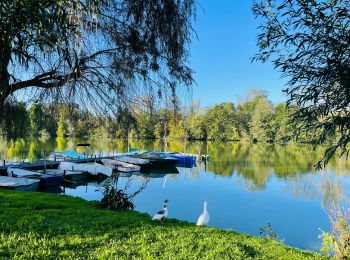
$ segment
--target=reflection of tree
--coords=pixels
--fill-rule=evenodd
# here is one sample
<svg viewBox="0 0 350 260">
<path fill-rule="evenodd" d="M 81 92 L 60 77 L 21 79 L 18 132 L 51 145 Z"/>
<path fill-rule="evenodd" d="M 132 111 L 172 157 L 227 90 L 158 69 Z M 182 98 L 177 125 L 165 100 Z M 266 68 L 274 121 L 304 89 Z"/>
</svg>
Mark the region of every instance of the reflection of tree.
<svg viewBox="0 0 350 260">
<path fill-rule="evenodd" d="M 329 175 L 325 174 L 323 174 L 322 182 L 321 186 L 322 200 L 322 204 L 326 206 L 329 205 L 333 205 L 338 204 L 341 200 L 345 198 L 345 193 L 344 193 L 342 184 L 335 178 L 332 179 Z"/>
<path fill-rule="evenodd" d="M 331 175 L 329 173 L 323 172 L 318 175 L 319 178 L 315 178 L 315 176 L 306 175 L 298 176 L 287 184 L 286 192 L 290 193 L 297 197 L 301 197 L 308 200 L 318 197 L 322 198 L 322 205 L 326 206 L 330 205 L 334 205 L 339 203 L 346 197 L 343 188 L 342 184 L 338 180 L 337 176 Z"/>
<path fill-rule="evenodd" d="M 27 158 L 29 162 L 32 162 L 39 158 L 40 158 L 40 152 L 38 142 L 37 140 L 32 140 L 30 143 Z"/>
<path fill-rule="evenodd" d="M 261 188 L 264 187 L 269 178 L 273 174 L 282 179 L 293 178 L 303 173 L 314 172 L 314 165 L 319 157 L 324 153 L 323 148 L 312 149 L 314 147 L 307 145 L 299 145 L 292 143 L 284 145 L 260 143 L 256 144 L 227 142 L 229 143 L 214 143 L 210 142 L 208 146 L 211 159 L 208 165 L 208 169 L 219 175 L 230 176 L 235 174 L 242 176 L 253 185 L 247 183 L 251 190 L 254 185 Z M 349 163 L 344 160 L 338 160 L 333 159 L 328 165 L 328 169 L 335 169 L 339 172 L 345 173 L 349 173 Z"/>
<path fill-rule="evenodd" d="M 57 145 L 56 147 L 57 151 L 62 151 L 66 149 L 67 147 L 67 139 L 62 137 L 57 137 L 56 139 Z"/>
</svg>

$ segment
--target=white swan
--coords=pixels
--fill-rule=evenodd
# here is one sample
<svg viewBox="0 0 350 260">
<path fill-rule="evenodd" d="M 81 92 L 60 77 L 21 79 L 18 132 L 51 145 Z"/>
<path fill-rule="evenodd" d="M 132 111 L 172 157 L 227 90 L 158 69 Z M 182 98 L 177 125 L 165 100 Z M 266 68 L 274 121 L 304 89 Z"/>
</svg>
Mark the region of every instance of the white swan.
<svg viewBox="0 0 350 260">
<path fill-rule="evenodd" d="M 204 208 L 203 212 L 199 217 L 197 221 L 197 225 L 200 226 L 204 226 L 208 225 L 210 216 L 209 215 L 207 208 L 207 203 L 205 200 L 204 204 Z"/>
<path fill-rule="evenodd" d="M 168 213 L 167 203 L 170 202 L 166 199 L 164 202 L 163 206 L 163 210 L 158 211 L 158 213 L 157 214 L 153 216 L 152 220 L 157 220 L 161 222 L 162 224 L 163 220 L 167 217 Z"/>
</svg>

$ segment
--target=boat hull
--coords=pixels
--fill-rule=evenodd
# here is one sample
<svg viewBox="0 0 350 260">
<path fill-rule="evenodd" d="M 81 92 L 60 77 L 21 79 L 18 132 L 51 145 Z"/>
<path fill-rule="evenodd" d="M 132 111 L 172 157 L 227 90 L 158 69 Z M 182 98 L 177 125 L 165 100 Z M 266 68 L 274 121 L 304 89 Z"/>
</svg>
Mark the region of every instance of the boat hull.
<svg viewBox="0 0 350 260">
<path fill-rule="evenodd" d="M 0 188 L 5 189 L 13 190 L 30 191 L 34 191 L 38 190 L 39 184 L 40 181 L 38 180 L 22 178 L 17 178 L 4 176 L 0 176 Z"/>
</svg>

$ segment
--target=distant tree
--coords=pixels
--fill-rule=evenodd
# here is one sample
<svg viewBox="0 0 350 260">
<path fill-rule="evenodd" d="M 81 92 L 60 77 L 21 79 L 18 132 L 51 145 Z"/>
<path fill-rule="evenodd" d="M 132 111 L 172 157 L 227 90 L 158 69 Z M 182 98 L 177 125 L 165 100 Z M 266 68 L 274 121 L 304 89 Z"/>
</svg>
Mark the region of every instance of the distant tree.
<svg viewBox="0 0 350 260">
<path fill-rule="evenodd" d="M 175 94 L 174 88 L 180 84 L 188 86 L 192 83 L 192 70 L 187 66 L 188 58 L 188 47 L 193 34 L 192 23 L 195 13 L 195 0 L 153 0 L 149 1 L 139 0 L 73 0 L 69 1 L 49 0 L 20 0 L 18 1 L 2 1 L 0 7 L 0 112 L 4 112 L 4 104 L 15 102 L 15 97 L 19 91 L 25 91 L 28 99 L 40 101 L 53 99 L 68 103 L 76 102 L 98 112 L 112 114 L 119 105 L 127 106 L 139 96 L 149 91 L 159 97 Z M 7 114 L 1 113 L 1 118 Z"/>
<path fill-rule="evenodd" d="M 317 1 L 309 0 L 292 1 L 288 0 L 256 0 L 252 10 L 259 19 L 260 23 L 258 41 L 259 52 L 253 60 L 263 61 L 272 60 L 276 68 L 281 71 L 282 75 L 288 78 L 288 83 L 285 91 L 289 97 L 288 104 L 293 104 L 300 108 L 294 117 L 301 122 L 300 127 L 306 132 L 311 131 L 318 134 L 317 143 L 321 144 L 325 142 L 328 136 L 338 131 L 339 137 L 334 144 L 327 150 L 323 159 L 318 163 L 318 167 L 323 167 L 338 149 L 343 153 L 347 152 L 350 139 L 350 126 L 349 122 L 350 114 L 349 104 L 350 100 L 350 46 L 349 42 L 350 28 L 349 24 L 350 16 L 350 0 L 340 0 L 336 1 L 324 0 Z"/>
<path fill-rule="evenodd" d="M 156 119 L 153 114 L 147 112 L 139 111 L 135 113 L 136 123 L 136 128 L 137 136 L 140 138 L 149 139 L 153 139 L 155 131 Z"/>
<path fill-rule="evenodd" d="M 198 112 L 194 114 L 188 116 L 186 120 L 186 128 L 188 132 L 188 137 L 189 139 L 198 140 L 202 140 L 206 139 L 206 134 L 207 136 L 205 122 L 205 116 Z"/>
<path fill-rule="evenodd" d="M 29 117 L 30 131 L 30 135 L 35 137 L 39 136 L 40 132 L 44 127 L 44 114 L 41 105 L 38 103 L 34 103 L 29 109 Z"/>
<path fill-rule="evenodd" d="M 253 112 L 250 124 L 250 129 L 253 140 L 262 141 L 273 141 L 275 137 L 275 132 L 272 126 L 273 112 L 274 114 L 272 103 L 267 100 L 266 98 L 262 97 L 258 98 Z"/>
<path fill-rule="evenodd" d="M 167 108 L 163 108 L 162 110 L 161 108 L 155 116 L 157 124 L 155 125 L 154 136 L 159 139 L 169 136 L 169 133 L 170 120 L 173 118 L 174 114 L 173 110 Z"/>
<path fill-rule="evenodd" d="M 267 93 L 261 90 L 257 89 L 251 89 L 246 92 L 245 96 L 241 99 L 236 111 L 236 118 L 237 126 L 240 138 L 245 139 L 252 139 L 251 126 L 252 117 L 254 113 L 257 104 L 261 98 L 266 99 L 267 99 Z"/>
<path fill-rule="evenodd" d="M 180 118 L 176 120 L 175 120 L 172 118 L 169 122 L 169 138 L 174 139 L 184 140 L 187 139 L 188 135 L 185 125 L 185 123 L 182 118 L 181 120 Z"/>
<path fill-rule="evenodd" d="M 205 123 L 207 131 L 207 138 L 213 140 L 239 140 L 236 124 L 235 126 L 235 108 L 233 103 L 222 103 L 212 107 L 206 112 L 205 117 Z"/>
<path fill-rule="evenodd" d="M 294 112 L 292 108 L 288 108 L 286 104 L 287 103 L 279 103 L 275 108 L 274 116 L 272 121 L 273 127 L 275 131 L 275 140 L 284 142 L 292 140 L 294 137 L 294 128 L 292 122 L 289 121 L 291 117 Z"/>
</svg>

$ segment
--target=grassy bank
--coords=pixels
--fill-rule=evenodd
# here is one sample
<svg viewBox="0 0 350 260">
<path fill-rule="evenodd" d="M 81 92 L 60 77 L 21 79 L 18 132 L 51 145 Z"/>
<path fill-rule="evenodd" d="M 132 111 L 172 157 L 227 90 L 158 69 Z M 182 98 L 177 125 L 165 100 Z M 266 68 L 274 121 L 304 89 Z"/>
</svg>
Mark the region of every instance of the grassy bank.
<svg viewBox="0 0 350 260">
<path fill-rule="evenodd" d="M 0 258 L 16 257 L 33 258 L 133 258 L 180 258 L 184 259 L 195 258 L 223 259 L 227 258 L 242 259 L 258 258 L 263 259 L 320 259 L 320 255 L 291 248 L 280 244 L 276 242 L 213 228 L 201 228 L 189 223 L 185 223 L 174 220 L 167 220 L 164 225 L 151 221 L 148 215 L 132 211 L 122 212 L 114 212 L 97 208 L 97 204 L 77 198 L 40 193 L 5 191 L 0 189 L 0 215 L 1 219 L 0 242 Z"/>
</svg>

